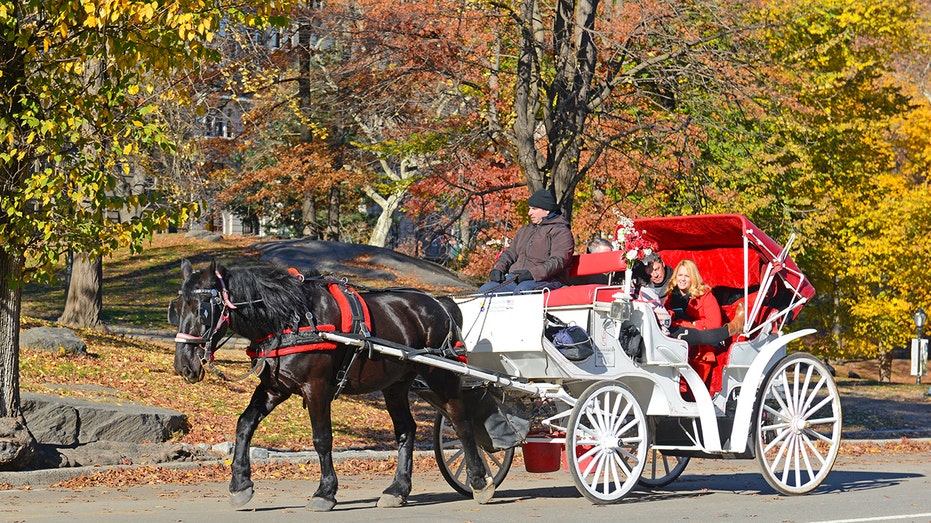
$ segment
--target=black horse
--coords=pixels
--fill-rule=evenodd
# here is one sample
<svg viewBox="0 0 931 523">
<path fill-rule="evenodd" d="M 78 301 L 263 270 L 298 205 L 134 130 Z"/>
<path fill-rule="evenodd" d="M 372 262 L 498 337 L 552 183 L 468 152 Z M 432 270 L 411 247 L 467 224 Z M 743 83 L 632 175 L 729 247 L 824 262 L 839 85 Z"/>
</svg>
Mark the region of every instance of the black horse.
<svg viewBox="0 0 931 523">
<path fill-rule="evenodd" d="M 294 393 L 302 397 L 310 415 L 315 449 L 319 457 L 322 478 L 307 509 L 326 512 L 335 506 L 338 483 L 332 460 L 331 403 L 337 393 L 354 395 L 382 391 L 393 424 L 398 447 L 398 462 L 394 480 L 377 502 L 380 507 L 402 505 L 410 493 L 415 424 L 409 405 L 409 391 L 418 374 L 438 398 L 462 440 L 473 499 L 486 504 L 494 494 L 494 483 L 486 474 L 461 397 L 460 376 L 444 369 L 409 362 L 344 345 L 324 342 L 318 334 L 327 330 L 346 331 L 347 307 L 354 311 L 353 320 L 370 319 L 365 329 L 358 322 L 359 339 L 377 339 L 415 349 L 440 349 L 458 340 L 462 318 L 457 305 L 446 297 L 438 299 L 419 291 L 388 290 L 360 293 L 361 300 L 341 299 L 331 280 L 309 279 L 279 267 L 237 268 L 229 269 L 212 264 L 209 269 L 195 272 L 187 260 L 182 261 L 183 285 L 178 299 L 173 302 L 168 313 L 179 326 L 174 364 L 175 371 L 191 384 L 202 380 L 212 355 L 227 328 L 253 342 L 249 349 L 254 369 L 260 381 L 237 423 L 230 489 L 232 506 L 242 506 L 254 496 L 249 450 L 252 437 L 260 421 Z"/>
</svg>

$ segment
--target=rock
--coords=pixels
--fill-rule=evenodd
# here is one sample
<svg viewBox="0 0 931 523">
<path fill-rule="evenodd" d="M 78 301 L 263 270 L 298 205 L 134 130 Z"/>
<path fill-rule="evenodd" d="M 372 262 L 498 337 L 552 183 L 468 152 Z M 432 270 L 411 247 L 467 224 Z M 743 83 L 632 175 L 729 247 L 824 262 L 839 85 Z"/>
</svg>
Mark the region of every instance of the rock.
<svg viewBox="0 0 931 523">
<path fill-rule="evenodd" d="M 51 395 L 22 393 L 22 409 L 28 426 L 39 443 L 68 446 L 85 444 L 100 441 L 111 441 L 133 443 L 156 443 L 166 441 L 172 433 L 184 430 L 186 419 L 184 414 L 176 411 L 127 402 L 123 403 L 101 402 Z"/>
<path fill-rule="evenodd" d="M 42 350 L 62 355 L 77 356 L 86 355 L 86 344 L 68 328 L 38 327 L 23 331 L 20 335 L 20 347 L 36 350 Z"/>
<path fill-rule="evenodd" d="M 107 441 L 99 441 L 75 447 L 60 447 L 52 445 L 39 445 L 37 455 L 30 467 L 39 469 L 89 466 L 128 465 L 149 465 L 158 463 L 179 462 L 214 459 L 212 455 L 189 444 L 175 443 L 151 443 L 141 444 Z"/>
<path fill-rule="evenodd" d="M 852 379 L 861 379 L 861 376 L 857 373 L 856 372 L 851 370 L 851 371 L 848 372 L 848 377 Z"/>
<path fill-rule="evenodd" d="M 0 470 L 19 470 L 32 460 L 36 449 L 36 443 L 26 425 L 23 424 L 23 419 L 19 417 L 0 417 Z"/>
<path fill-rule="evenodd" d="M 217 453 L 223 456 L 228 456 L 232 454 L 234 449 L 234 444 L 230 442 L 222 442 L 212 446 L 212 451 Z"/>
<path fill-rule="evenodd" d="M 188 232 L 185 236 L 188 238 L 196 239 L 209 242 L 218 242 L 223 240 L 222 235 L 203 229 L 195 229 Z"/>
</svg>

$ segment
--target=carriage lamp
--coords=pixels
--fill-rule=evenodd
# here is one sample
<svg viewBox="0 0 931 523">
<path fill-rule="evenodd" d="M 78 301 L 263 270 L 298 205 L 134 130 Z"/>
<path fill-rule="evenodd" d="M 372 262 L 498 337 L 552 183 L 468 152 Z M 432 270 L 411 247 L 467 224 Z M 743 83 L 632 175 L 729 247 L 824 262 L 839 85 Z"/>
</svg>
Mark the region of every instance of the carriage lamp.
<svg viewBox="0 0 931 523">
<path fill-rule="evenodd" d="M 917 337 L 920 341 L 922 337 L 922 333 L 927 319 L 927 315 L 922 308 L 918 308 L 913 317 L 917 330 Z"/>
</svg>

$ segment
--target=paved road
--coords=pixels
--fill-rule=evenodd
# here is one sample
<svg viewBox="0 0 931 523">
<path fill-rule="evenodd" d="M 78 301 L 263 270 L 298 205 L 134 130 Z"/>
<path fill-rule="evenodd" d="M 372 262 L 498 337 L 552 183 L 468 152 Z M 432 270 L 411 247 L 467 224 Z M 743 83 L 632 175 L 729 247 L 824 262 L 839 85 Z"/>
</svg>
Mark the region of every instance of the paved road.
<svg viewBox="0 0 931 523">
<path fill-rule="evenodd" d="M 931 522 L 931 456 L 919 454 L 885 456 L 840 457 L 830 476 L 818 490 L 803 496 L 779 497 L 766 485 L 754 461 L 693 460 L 681 478 L 665 489 L 652 492 L 635 490 L 620 505 L 594 506 L 578 494 L 568 473 L 531 474 L 514 467 L 490 504 L 481 506 L 452 492 L 437 472 L 416 475 L 414 490 L 407 506 L 397 509 L 378 509 L 374 506 L 380 492 L 388 483 L 388 477 L 341 476 L 340 502 L 332 513 L 310 513 L 304 508 L 316 483 L 289 481 L 259 481 L 255 497 L 245 510 L 233 510 L 227 503 L 226 485 L 214 483 L 194 486 L 161 485 L 127 488 L 92 488 L 73 490 L 40 488 L 0 492 L 0 522 L 43 522 L 96 523 L 112 521 L 153 522 L 316 522 L 398 521 L 408 523 L 533 521 L 566 523 L 704 521 L 755 522 L 855 522 L 870 521 Z"/>
</svg>

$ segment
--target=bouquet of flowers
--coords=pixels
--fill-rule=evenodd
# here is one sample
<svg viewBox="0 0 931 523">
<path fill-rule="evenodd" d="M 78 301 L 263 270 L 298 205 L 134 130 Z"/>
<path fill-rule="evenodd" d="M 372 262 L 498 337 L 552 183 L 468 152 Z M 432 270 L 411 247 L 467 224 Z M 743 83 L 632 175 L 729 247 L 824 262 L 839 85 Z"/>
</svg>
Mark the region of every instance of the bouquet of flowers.
<svg viewBox="0 0 931 523">
<path fill-rule="evenodd" d="M 625 253 L 625 257 L 627 261 L 628 269 L 632 268 L 638 263 L 642 262 L 644 257 L 654 252 L 656 248 L 656 243 L 643 238 L 643 231 L 639 231 L 634 228 L 633 220 L 624 216 L 620 216 L 618 220 L 619 225 L 616 231 L 616 236 L 617 248 Z"/>
</svg>

